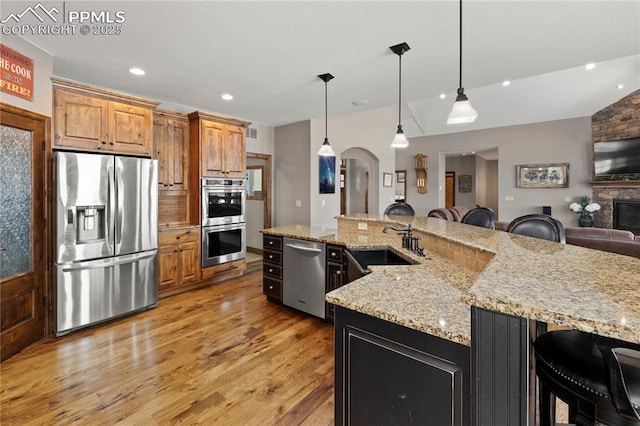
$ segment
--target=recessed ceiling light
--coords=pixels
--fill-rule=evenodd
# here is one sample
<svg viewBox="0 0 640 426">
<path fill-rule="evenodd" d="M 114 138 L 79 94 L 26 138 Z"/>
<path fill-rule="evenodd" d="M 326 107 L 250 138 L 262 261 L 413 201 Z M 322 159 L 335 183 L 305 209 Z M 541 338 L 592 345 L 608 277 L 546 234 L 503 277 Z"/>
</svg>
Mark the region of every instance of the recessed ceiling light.
<svg viewBox="0 0 640 426">
<path fill-rule="evenodd" d="M 364 100 L 356 100 L 351 103 L 355 106 L 365 106 L 369 104 L 369 102 L 370 101 L 362 99 Z"/>
<path fill-rule="evenodd" d="M 145 75 L 145 71 L 143 69 L 135 67 L 133 67 L 129 69 L 129 72 L 135 75 L 142 76 L 140 75 Z"/>
<path fill-rule="evenodd" d="M 476 154 L 476 151 L 473 151 L 470 153 L 475 154 Z"/>
<path fill-rule="evenodd" d="M 229 101 L 233 99 L 233 95 L 226 93 L 224 94 L 222 94 L 221 97 L 223 100 Z"/>
<path fill-rule="evenodd" d="M 504 80 L 506 81 L 503 81 L 502 85 L 505 87 L 507 87 L 511 85 L 511 82 L 508 80 Z"/>
<path fill-rule="evenodd" d="M 585 65 L 585 69 L 587 70 L 591 70 L 595 68 L 595 63 L 589 63 Z"/>
<path fill-rule="evenodd" d="M 624 87 L 625 86 L 621 83 L 617 85 L 616 88 L 619 89 L 623 89 Z"/>
<path fill-rule="evenodd" d="M 439 95 L 440 99 L 444 99 L 446 98 L 446 94 L 443 93 Z"/>
</svg>

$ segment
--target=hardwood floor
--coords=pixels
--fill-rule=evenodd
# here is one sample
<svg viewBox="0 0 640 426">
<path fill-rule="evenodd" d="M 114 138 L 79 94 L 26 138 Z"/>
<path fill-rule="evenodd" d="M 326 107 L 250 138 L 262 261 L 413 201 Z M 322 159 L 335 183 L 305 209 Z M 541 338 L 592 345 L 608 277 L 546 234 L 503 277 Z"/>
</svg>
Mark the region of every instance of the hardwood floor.
<svg viewBox="0 0 640 426">
<path fill-rule="evenodd" d="M 43 339 L 0 364 L 0 422 L 4 425 L 47 424 L 194 424 L 237 425 L 333 425 L 334 378 L 333 327 L 322 320 L 267 302 L 262 294 L 261 269 L 239 278 L 161 300 L 155 309 L 59 338 Z"/>
</svg>

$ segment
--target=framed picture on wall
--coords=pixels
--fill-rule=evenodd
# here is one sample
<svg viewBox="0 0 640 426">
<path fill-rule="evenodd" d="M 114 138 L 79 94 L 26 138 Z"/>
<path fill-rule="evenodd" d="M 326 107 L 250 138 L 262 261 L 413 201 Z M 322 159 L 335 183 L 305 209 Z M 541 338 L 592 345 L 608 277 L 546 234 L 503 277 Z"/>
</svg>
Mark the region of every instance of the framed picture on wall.
<svg viewBox="0 0 640 426">
<path fill-rule="evenodd" d="M 335 193 L 335 164 L 336 156 L 319 156 L 319 193 L 322 194 Z"/>
<path fill-rule="evenodd" d="M 393 182 L 393 175 L 390 173 L 383 173 L 383 186 L 386 187 L 391 187 Z"/>
<path fill-rule="evenodd" d="M 542 164 L 516 165 L 516 187 L 521 188 L 565 188 L 569 187 L 569 163 L 554 163 L 550 164 Z"/>
</svg>

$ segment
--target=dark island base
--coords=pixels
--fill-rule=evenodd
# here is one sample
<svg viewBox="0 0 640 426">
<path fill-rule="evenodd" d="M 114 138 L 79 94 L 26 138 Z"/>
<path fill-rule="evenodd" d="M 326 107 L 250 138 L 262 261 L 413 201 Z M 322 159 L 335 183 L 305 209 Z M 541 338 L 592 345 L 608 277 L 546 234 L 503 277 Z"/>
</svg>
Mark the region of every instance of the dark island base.
<svg viewBox="0 0 640 426">
<path fill-rule="evenodd" d="M 336 306 L 335 311 L 335 384 L 335 425 L 403 424 L 471 425 L 470 371 L 471 367 L 471 348 L 344 308 Z"/>
</svg>

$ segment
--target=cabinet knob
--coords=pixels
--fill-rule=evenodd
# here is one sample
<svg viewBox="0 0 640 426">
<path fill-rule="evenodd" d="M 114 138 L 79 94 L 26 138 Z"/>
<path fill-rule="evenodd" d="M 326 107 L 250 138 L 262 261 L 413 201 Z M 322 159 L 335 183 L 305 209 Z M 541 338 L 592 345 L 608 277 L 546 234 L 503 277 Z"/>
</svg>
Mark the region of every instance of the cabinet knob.
<svg viewBox="0 0 640 426">
<path fill-rule="evenodd" d="M 270 273 L 273 272 L 273 268 L 270 268 L 269 271 Z"/>
<path fill-rule="evenodd" d="M 341 271 L 336 271 L 336 275 L 340 275 L 341 273 Z"/>
<path fill-rule="evenodd" d="M 271 291 L 273 289 L 273 285 L 270 285 L 269 288 Z"/>
<path fill-rule="evenodd" d="M 331 255 L 333 257 L 334 257 L 338 254 L 336 252 L 332 252 Z"/>
<path fill-rule="evenodd" d="M 269 245 L 273 245 L 273 241 L 269 241 L 268 245 L 269 243 Z"/>
<path fill-rule="evenodd" d="M 269 255 L 269 257 L 268 255 L 269 259 L 273 259 L 273 255 Z"/>
</svg>

